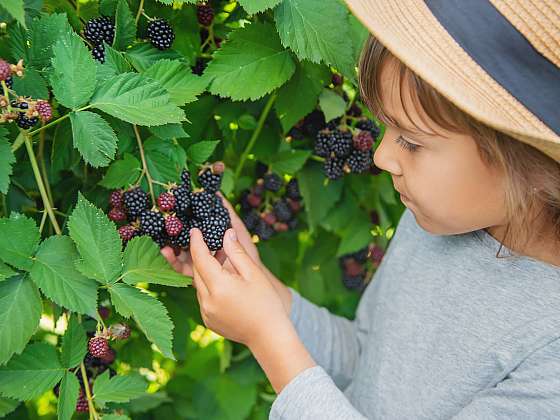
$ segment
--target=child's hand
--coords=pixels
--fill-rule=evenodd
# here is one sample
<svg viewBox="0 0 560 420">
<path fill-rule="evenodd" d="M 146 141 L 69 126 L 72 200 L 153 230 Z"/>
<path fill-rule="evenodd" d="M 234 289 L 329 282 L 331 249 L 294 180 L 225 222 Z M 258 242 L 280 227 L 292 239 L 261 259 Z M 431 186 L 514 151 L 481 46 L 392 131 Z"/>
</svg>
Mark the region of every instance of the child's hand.
<svg viewBox="0 0 560 420">
<path fill-rule="evenodd" d="M 199 229 L 193 228 L 191 232 L 190 252 L 192 259 L 194 276 L 193 285 L 196 289 L 202 317 L 206 326 L 222 336 L 250 347 L 261 344 L 266 341 L 267 334 L 272 334 L 276 331 L 284 331 L 291 328 L 291 322 L 285 310 L 282 300 L 262 268 L 251 258 L 237 239 L 233 229 L 228 229 L 224 237 L 224 252 L 231 265 L 230 269 L 220 263 L 210 252 Z"/>
</svg>

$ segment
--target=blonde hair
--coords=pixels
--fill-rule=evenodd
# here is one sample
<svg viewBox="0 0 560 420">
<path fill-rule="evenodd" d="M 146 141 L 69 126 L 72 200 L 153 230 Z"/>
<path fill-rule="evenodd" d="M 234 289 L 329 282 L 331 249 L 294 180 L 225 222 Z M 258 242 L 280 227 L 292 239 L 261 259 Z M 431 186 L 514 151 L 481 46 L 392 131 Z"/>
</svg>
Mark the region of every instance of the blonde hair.
<svg viewBox="0 0 560 420">
<path fill-rule="evenodd" d="M 523 249 L 534 234 L 553 229 L 553 237 L 560 242 L 560 164 L 536 148 L 517 140 L 478 121 L 460 109 L 413 72 L 382 45 L 374 36 L 370 35 L 362 50 L 359 62 L 359 83 L 360 95 L 372 114 L 382 121 L 395 121 L 387 112 L 380 99 L 380 80 L 381 66 L 385 59 L 393 59 L 397 63 L 400 100 L 408 118 L 412 121 L 403 100 L 403 85 L 406 81 L 411 88 L 411 99 L 417 110 L 419 106 L 433 122 L 449 131 L 470 135 L 476 143 L 480 157 L 487 166 L 496 168 L 505 175 L 505 203 L 507 227 L 496 255 L 497 257 L 505 241 L 511 250 Z"/>
</svg>

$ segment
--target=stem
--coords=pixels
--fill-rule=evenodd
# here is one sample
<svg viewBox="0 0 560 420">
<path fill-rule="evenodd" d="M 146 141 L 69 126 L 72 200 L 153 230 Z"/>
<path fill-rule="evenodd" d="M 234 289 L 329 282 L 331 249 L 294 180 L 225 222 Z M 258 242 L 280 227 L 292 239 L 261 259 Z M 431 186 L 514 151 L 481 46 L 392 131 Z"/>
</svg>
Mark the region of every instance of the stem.
<svg viewBox="0 0 560 420">
<path fill-rule="evenodd" d="M 88 403 L 90 418 L 91 419 L 99 419 L 99 416 L 95 409 L 92 399 L 92 395 L 89 386 L 87 375 L 83 361 L 80 365 L 80 369 L 82 376 L 84 384 L 84 388 L 85 390 Z"/>
<path fill-rule="evenodd" d="M 46 189 L 48 198 L 50 203 L 54 203 L 47 172 L 44 157 L 44 153 L 45 133 L 43 130 L 40 134 L 39 148 L 38 155 L 38 159 L 40 163 L 40 167 L 42 174 L 42 176 L 46 183 Z"/>
<path fill-rule="evenodd" d="M 321 156 L 312 155 L 311 154 L 310 159 L 313 160 L 320 162 L 325 162 L 325 158 L 319 157 Z"/>
<path fill-rule="evenodd" d="M 26 147 L 34 174 L 40 193 L 42 198 L 43 204 L 48 214 L 54 229 L 56 233 L 60 235 L 62 232 L 58 223 L 55 216 L 54 212 L 47 195 L 46 191 L 40 172 L 37 162 L 29 136 L 25 136 L 25 143 Z"/>
<path fill-rule="evenodd" d="M 32 136 L 37 133 L 59 123 L 70 116 L 71 112 L 70 112 L 61 117 L 55 120 L 54 120 L 47 124 L 35 130 L 29 132 L 27 135 Z M 92 107 L 91 105 L 87 105 L 72 112 L 79 112 L 88 109 Z"/>
<path fill-rule="evenodd" d="M 242 154 L 238 165 L 235 172 L 235 179 L 238 179 L 241 172 L 243 168 L 247 156 L 250 152 L 262 130 L 265 121 L 277 97 L 277 93 L 275 91 L 269 98 L 259 118 L 257 126 L 250 140 Z"/>
<path fill-rule="evenodd" d="M 153 206 L 156 203 L 153 188 L 153 184 L 152 186 L 153 181 L 148 169 L 147 163 L 146 161 L 143 147 L 142 142 L 138 128 L 136 124 L 133 124 L 133 128 L 135 133 L 138 145 L 140 151 L 141 159 L 143 167 L 143 172 L 144 170 L 148 183 L 149 189 Z"/>
<path fill-rule="evenodd" d="M 135 20 L 136 25 L 137 25 L 141 14 L 143 13 L 144 0 L 140 0 L 140 2 L 138 10 L 136 15 Z"/>
<path fill-rule="evenodd" d="M 12 109 L 10 103 L 9 94 L 7 86 L 4 80 L 2 80 L 1 83 L 3 91 L 4 96 L 7 102 L 7 108 L 8 112 L 12 113 Z"/>
<path fill-rule="evenodd" d="M 39 231 L 42 232 L 44 227 L 44 225 L 46 221 L 47 216 L 48 216 L 46 211 L 43 211 L 43 213 L 40 224 Z"/>
</svg>

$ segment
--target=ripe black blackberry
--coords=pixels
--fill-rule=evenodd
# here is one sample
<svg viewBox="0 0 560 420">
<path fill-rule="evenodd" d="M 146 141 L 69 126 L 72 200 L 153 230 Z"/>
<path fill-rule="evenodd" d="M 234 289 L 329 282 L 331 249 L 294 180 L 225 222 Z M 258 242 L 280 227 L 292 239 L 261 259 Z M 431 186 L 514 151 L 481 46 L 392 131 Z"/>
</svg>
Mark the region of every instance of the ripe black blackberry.
<svg viewBox="0 0 560 420">
<path fill-rule="evenodd" d="M 328 129 L 333 131 L 338 130 L 338 128 L 342 120 L 342 117 L 338 117 L 328 122 L 326 126 L 327 128 Z"/>
<path fill-rule="evenodd" d="M 342 281 L 345 287 L 350 290 L 360 290 L 363 286 L 364 277 L 363 274 L 355 275 L 351 275 L 343 272 L 343 276 Z"/>
<path fill-rule="evenodd" d="M 293 178 L 287 183 L 286 188 L 286 195 L 287 197 L 295 200 L 299 200 L 301 197 L 299 186 L 298 182 L 296 178 Z"/>
<path fill-rule="evenodd" d="M 241 193 L 239 202 L 241 206 L 241 208 L 243 212 L 247 212 L 251 210 L 253 208 L 252 207 L 249 202 L 248 197 L 250 194 L 250 190 L 248 189 L 244 189 Z"/>
<path fill-rule="evenodd" d="M 174 32 L 172 28 L 166 19 L 158 18 L 153 20 L 148 24 L 147 31 L 147 36 L 153 46 L 158 49 L 163 50 L 170 48 L 175 38 Z"/>
<path fill-rule="evenodd" d="M 372 156 L 373 154 L 371 150 L 363 151 L 356 149 L 354 149 L 346 161 L 346 166 L 347 164 L 349 170 L 354 173 L 362 173 L 368 170 L 372 162 Z"/>
<path fill-rule="evenodd" d="M 12 89 L 13 85 L 13 77 L 11 76 L 5 79 L 5 83 L 8 89 Z"/>
<path fill-rule="evenodd" d="M 156 234 L 150 235 L 149 235 L 154 242 L 161 248 L 165 247 L 166 246 L 170 243 L 171 239 L 163 229 L 162 231 Z"/>
<path fill-rule="evenodd" d="M 273 236 L 275 232 L 272 226 L 268 225 L 263 219 L 260 219 L 257 224 L 254 230 L 254 232 L 259 238 L 261 240 L 265 241 L 269 239 Z"/>
<path fill-rule="evenodd" d="M 203 220 L 201 230 L 205 241 L 208 247 L 212 251 L 220 250 L 223 246 L 223 237 L 228 226 L 224 221 L 216 218 L 209 218 Z"/>
<path fill-rule="evenodd" d="M 218 219 L 222 221 L 227 225 L 230 226 L 231 224 L 231 219 L 229 213 L 229 211 L 225 208 L 221 202 L 218 202 L 214 209 L 214 212 L 212 217 Z"/>
<path fill-rule="evenodd" d="M 352 151 L 353 147 L 352 133 L 349 131 L 342 131 L 337 129 L 333 131 L 331 135 L 332 137 L 330 146 L 330 150 L 333 155 L 338 158 L 344 158 L 348 156 Z"/>
<path fill-rule="evenodd" d="M 158 212 L 150 210 L 144 210 L 140 215 L 140 225 L 143 232 L 149 235 L 155 235 L 159 234 L 163 230 L 165 226 L 165 222 L 164 218 L 162 214 Z"/>
<path fill-rule="evenodd" d="M 369 247 L 367 246 L 353 253 L 349 254 L 349 257 L 354 258 L 358 263 L 363 264 L 367 262 L 369 251 Z"/>
<path fill-rule="evenodd" d="M 127 210 L 130 217 L 134 219 L 134 218 L 138 217 L 143 210 L 147 209 L 149 199 L 147 193 L 143 191 L 140 187 L 135 187 L 123 193 L 123 199 L 125 207 Z"/>
<path fill-rule="evenodd" d="M 104 63 L 105 59 L 105 49 L 103 44 L 98 44 L 92 47 L 91 51 L 92 57 L 96 60 L 101 63 Z"/>
<path fill-rule="evenodd" d="M 88 349 L 91 355 L 95 357 L 101 358 L 106 356 L 109 352 L 109 346 L 108 341 L 105 337 L 97 336 L 90 339 L 88 345 Z"/>
<path fill-rule="evenodd" d="M 197 18 L 199 23 L 204 26 L 210 26 L 213 20 L 214 16 L 214 11 L 210 4 L 204 3 L 198 3 L 197 6 Z"/>
<path fill-rule="evenodd" d="M 380 133 L 380 128 L 376 125 L 374 121 L 370 119 L 362 119 L 356 123 L 356 128 L 366 131 L 370 131 L 370 132 L 374 139 L 377 138 Z"/>
<path fill-rule="evenodd" d="M 25 113 L 18 113 L 18 115 L 15 120 L 17 125 L 21 128 L 24 129 L 28 129 L 32 127 L 37 124 L 38 120 L 38 117 L 32 117 L 30 118 L 25 115 Z"/>
<path fill-rule="evenodd" d="M 171 192 L 175 199 L 175 207 L 176 211 L 180 214 L 185 214 L 189 210 L 191 203 L 191 193 L 185 184 L 179 186 L 172 189 Z"/>
<path fill-rule="evenodd" d="M 279 221 L 284 222 L 286 222 L 290 220 L 292 216 L 292 212 L 290 207 L 286 200 L 282 199 L 276 201 L 273 205 L 273 209 L 274 213 Z"/>
<path fill-rule="evenodd" d="M 345 162 L 336 158 L 326 158 L 324 165 L 324 172 L 326 177 L 331 180 L 335 180 L 341 178 L 344 173 L 343 166 Z"/>
<path fill-rule="evenodd" d="M 180 177 L 181 179 L 182 185 L 184 185 L 187 190 L 190 191 L 192 190 L 190 173 L 188 170 L 184 169 L 183 170 Z"/>
<path fill-rule="evenodd" d="M 221 185 L 223 174 L 217 174 L 213 173 L 209 167 L 201 173 L 198 177 L 198 181 L 201 186 L 207 191 L 211 193 L 217 192 L 221 187 Z"/>
<path fill-rule="evenodd" d="M 257 161 L 255 167 L 255 174 L 256 178 L 263 178 L 268 171 L 268 165 L 260 161 Z"/>
<path fill-rule="evenodd" d="M 304 121 L 302 127 L 303 132 L 308 136 L 312 138 L 316 136 L 318 131 L 322 129 L 326 126 L 326 123 L 324 115 L 320 110 L 314 110 L 304 118 Z"/>
<path fill-rule="evenodd" d="M 277 192 L 282 186 L 282 180 L 280 176 L 274 173 L 269 173 L 264 175 L 264 187 L 265 189 L 270 191 Z"/>
<path fill-rule="evenodd" d="M 177 236 L 171 237 L 170 242 L 171 245 L 177 247 L 185 248 L 189 246 L 190 240 L 190 227 L 189 229 L 190 224 L 185 224 L 184 222 L 183 227 L 183 228 Z"/>
<path fill-rule="evenodd" d="M 204 190 L 200 191 L 191 193 L 191 206 L 194 216 L 200 219 L 205 219 L 209 218 L 212 213 L 216 203 L 215 199 L 215 195 L 208 192 Z"/>
<path fill-rule="evenodd" d="M 104 40 L 107 44 L 112 44 L 114 37 L 115 27 L 112 21 L 109 17 L 105 16 L 100 16 L 102 17 L 93 18 L 88 21 L 85 26 L 84 31 L 84 37 L 94 45 L 102 45 Z"/>
<path fill-rule="evenodd" d="M 321 157 L 328 157 L 330 152 L 330 148 L 331 136 L 330 132 L 326 130 L 322 130 L 317 133 L 314 148 L 314 153 Z"/>
<path fill-rule="evenodd" d="M 252 208 L 249 212 L 242 217 L 242 220 L 248 230 L 250 231 L 254 230 L 258 223 L 260 219 L 260 217 L 257 211 L 253 209 Z"/>
</svg>

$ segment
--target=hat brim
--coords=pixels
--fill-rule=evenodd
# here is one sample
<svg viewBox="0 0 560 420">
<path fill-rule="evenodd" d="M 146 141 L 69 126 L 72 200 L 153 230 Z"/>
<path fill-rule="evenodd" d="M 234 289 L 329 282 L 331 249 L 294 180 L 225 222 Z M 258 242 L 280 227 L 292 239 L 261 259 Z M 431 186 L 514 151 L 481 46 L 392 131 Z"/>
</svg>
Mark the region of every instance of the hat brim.
<svg viewBox="0 0 560 420">
<path fill-rule="evenodd" d="M 498 83 L 464 51 L 439 22 L 422 0 L 346 0 L 349 9 L 378 40 L 397 58 L 459 108 L 481 122 L 518 140 L 531 145 L 560 163 L 560 137 L 531 112 L 520 102 Z"/>
</svg>

